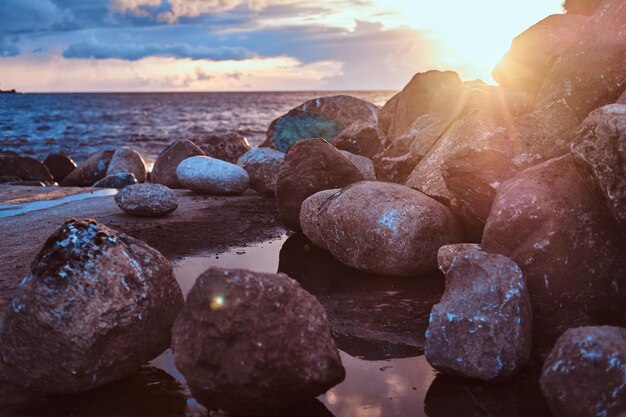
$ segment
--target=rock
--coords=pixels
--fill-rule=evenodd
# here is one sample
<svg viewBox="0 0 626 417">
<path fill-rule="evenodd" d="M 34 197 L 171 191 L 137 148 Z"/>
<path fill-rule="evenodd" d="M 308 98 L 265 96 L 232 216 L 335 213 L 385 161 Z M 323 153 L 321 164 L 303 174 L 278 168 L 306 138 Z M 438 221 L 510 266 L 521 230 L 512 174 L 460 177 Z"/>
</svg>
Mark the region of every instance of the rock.
<svg viewBox="0 0 626 417">
<path fill-rule="evenodd" d="M 194 396 L 207 407 L 242 414 L 257 414 L 316 397 L 343 380 L 345 375 L 338 352 L 332 339 L 328 322 L 323 308 L 315 298 L 300 287 L 294 280 L 283 274 L 264 274 L 241 270 L 230 270 L 211 268 L 201 275 L 188 295 L 186 304 L 174 325 L 172 345 L 177 367 L 185 376 Z"/>
<path fill-rule="evenodd" d="M 534 96 L 538 93 L 553 64 L 564 50 L 578 43 L 589 19 L 585 16 L 578 16 L 571 14 L 555 14 L 547 17 L 523 32 L 514 39 L 508 52 L 493 70 L 492 75 L 499 85 L 526 91 Z"/>
<path fill-rule="evenodd" d="M 534 321 L 534 342 L 539 354 L 550 348 L 557 337 L 570 327 L 624 318 L 623 298 L 626 292 L 626 275 L 623 264 L 624 241 L 619 227 L 595 193 L 589 177 L 570 154 L 525 170 L 500 186 L 484 231 L 482 242 L 483 250 L 511 257 L 521 268 L 527 281 L 532 301 Z"/>
<path fill-rule="evenodd" d="M 19 176 L 13 175 L 2 175 L 4 176 L 0 176 L 0 183 L 3 184 L 16 182 L 20 182 L 22 181 Z"/>
<path fill-rule="evenodd" d="M 54 181 L 52 176 L 46 167 L 39 161 L 31 157 L 13 156 L 0 156 L 0 176 L 15 176 L 24 181 L 40 181 L 45 183 L 49 183 Z"/>
<path fill-rule="evenodd" d="M 308 101 L 272 122 L 267 133 L 267 139 L 260 147 L 274 147 L 283 152 L 287 151 L 293 144 L 302 139 L 321 138 L 331 141 L 346 128 L 357 122 L 361 122 L 366 125 L 377 126 L 379 108 L 371 103 L 346 95 L 339 95 L 330 97 L 323 97 Z"/>
<path fill-rule="evenodd" d="M 405 132 L 418 117 L 430 112 L 431 101 L 436 95 L 440 94 L 448 88 L 456 87 L 461 85 L 461 81 L 459 77 L 455 72 L 449 71 L 428 71 L 428 72 L 416 74 L 403 90 L 390 99 L 380 111 L 378 126 L 383 135 L 389 140 L 393 142 L 399 136 Z"/>
<path fill-rule="evenodd" d="M 300 218 L 303 232 L 317 245 L 327 250 L 337 259 L 350 267 L 365 272 L 398 276 L 413 276 L 435 270 L 437 266 L 437 250 L 443 245 L 460 242 L 461 238 L 460 228 L 454 217 L 446 207 L 422 194 L 402 185 L 378 182 L 363 181 L 351 185 L 323 200 L 314 195 L 303 203 Z"/>
<path fill-rule="evenodd" d="M 592 15 L 598 8 L 602 3 L 603 0 L 564 0 L 563 7 L 568 14 L 581 15 Z"/>
<path fill-rule="evenodd" d="M 250 177 L 250 187 L 261 194 L 273 196 L 275 195 L 279 172 L 284 160 L 285 154 L 276 150 L 268 148 L 255 148 L 244 154 L 238 161 L 238 165 L 244 168 Z"/>
<path fill-rule="evenodd" d="M 183 302 L 182 293 L 173 275 L 171 265 L 160 253 L 138 240 L 112 230 L 92 220 L 80 221 L 71 219 L 50 237 L 32 264 L 30 272 L 18 287 L 3 322 L 1 352 L 12 380 L 33 390 L 48 393 L 66 393 L 87 391 L 128 376 L 146 362 L 157 356 L 169 346 L 172 324 Z"/>
<path fill-rule="evenodd" d="M 453 260 L 457 256 L 467 252 L 481 251 L 481 247 L 479 244 L 471 243 L 459 243 L 455 244 L 447 245 L 440 247 L 437 254 L 437 258 L 439 270 L 445 274 L 447 274 L 448 270 L 449 270 Z"/>
<path fill-rule="evenodd" d="M 104 150 L 95 153 L 90 156 L 69 174 L 60 182 L 60 185 L 68 187 L 72 186 L 81 187 L 89 187 L 99 180 L 105 177 L 108 169 L 109 164 L 114 153 L 114 150 Z"/>
<path fill-rule="evenodd" d="M 61 152 L 56 154 L 51 154 L 47 156 L 43 163 L 49 171 L 55 181 L 60 182 L 75 169 L 77 165 L 71 158 Z"/>
<path fill-rule="evenodd" d="M 626 106 L 626 89 L 624 92 L 616 102 L 616 104 L 625 104 Z"/>
<path fill-rule="evenodd" d="M 193 143 L 187 140 L 174 142 L 170 145 L 157 157 L 151 173 L 151 182 L 161 184 L 173 189 L 177 189 L 184 188 L 176 175 L 176 170 L 179 164 L 186 159 L 195 156 L 203 156 L 204 152 L 199 147 Z"/>
<path fill-rule="evenodd" d="M 614 327 L 581 327 L 566 331 L 559 339 L 545 362 L 541 379 L 542 392 L 555 416 L 560 417 L 611 416 L 622 416 L 626 411 L 626 329 Z"/>
<path fill-rule="evenodd" d="M 247 139 L 237 132 L 228 132 L 215 134 L 191 140 L 208 156 L 236 164 L 240 157 L 251 149 L 250 145 Z"/>
<path fill-rule="evenodd" d="M 377 179 L 373 163 L 370 159 L 364 156 L 356 155 L 349 152 L 341 150 L 341 154 L 353 163 L 356 168 L 360 171 L 363 176 L 365 180 L 371 180 L 375 181 Z"/>
<path fill-rule="evenodd" d="M 195 156 L 184 160 L 178 166 L 176 173 L 179 180 L 184 187 L 197 192 L 213 194 L 241 194 L 249 187 L 249 177 L 245 169 L 239 166 L 222 160 L 204 156 Z"/>
<path fill-rule="evenodd" d="M 446 289 L 440 303 L 433 307 L 426 336 L 425 357 L 432 366 L 445 373 L 483 380 L 495 380 L 509 377 L 520 371 L 529 362 L 531 351 L 532 316 L 530 301 L 523 274 L 518 266 L 507 257 L 478 251 L 465 251 L 454 258 L 446 275 Z"/>
<path fill-rule="evenodd" d="M 120 147 L 115 150 L 108 167 L 107 176 L 122 173 L 128 173 L 133 174 L 138 182 L 141 183 L 145 182 L 147 178 L 147 171 L 145 163 L 141 155 L 134 149 L 124 147 Z"/>
<path fill-rule="evenodd" d="M 300 141 L 290 148 L 280 169 L 276 189 L 276 195 L 279 219 L 289 228 L 296 231 L 300 230 L 300 209 L 303 201 L 310 196 L 322 190 L 344 187 L 351 183 L 363 180 L 363 176 L 356 167 L 333 146 L 321 138 L 317 138 Z"/>
<path fill-rule="evenodd" d="M 138 183 L 137 179 L 132 173 L 120 172 L 120 173 L 108 175 L 102 179 L 93 184 L 93 188 L 112 188 L 121 189 L 129 185 L 136 184 Z"/>
<path fill-rule="evenodd" d="M 380 133 L 376 127 L 364 122 L 357 122 L 352 124 L 342 131 L 335 139 L 333 143 L 338 149 L 347 151 L 353 154 L 364 156 L 370 159 L 384 150 L 384 139 L 380 137 Z"/>
<path fill-rule="evenodd" d="M 160 184 L 134 184 L 126 187 L 116 194 L 115 201 L 120 208 L 125 212 L 132 215 L 143 217 L 155 217 L 164 216 L 174 211 L 178 208 L 178 199 L 172 190 L 165 186 Z"/>
<path fill-rule="evenodd" d="M 612 104 L 593 111 L 581 125 L 576 136 L 573 152 L 592 174 L 593 181 L 602 192 L 603 197 L 626 233 L 626 105 L 618 104 Z"/>
</svg>

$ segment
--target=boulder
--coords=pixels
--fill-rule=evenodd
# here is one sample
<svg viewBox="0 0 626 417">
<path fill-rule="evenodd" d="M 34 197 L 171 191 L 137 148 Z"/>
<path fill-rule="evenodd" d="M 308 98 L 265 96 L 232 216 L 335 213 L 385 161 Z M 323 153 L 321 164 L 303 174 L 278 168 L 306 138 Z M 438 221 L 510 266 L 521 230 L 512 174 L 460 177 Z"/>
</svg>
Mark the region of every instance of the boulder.
<svg viewBox="0 0 626 417">
<path fill-rule="evenodd" d="M 568 14 L 581 15 L 592 15 L 598 8 L 602 3 L 603 0 L 564 0 L 563 7 Z"/>
<path fill-rule="evenodd" d="M 381 137 L 377 127 L 365 122 L 355 122 L 342 131 L 335 139 L 333 143 L 338 149 L 347 151 L 353 154 L 364 156 L 371 159 L 375 155 L 384 150 L 384 139 Z"/>
<path fill-rule="evenodd" d="M 195 156 L 184 160 L 178 166 L 176 170 L 176 174 L 179 180 L 184 187 L 193 191 L 211 194 L 241 194 L 249 187 L 249 177 L 245 169 L 237 165 L 222 160 L 204 156 Z"/>
<path fill-rule="evenodd" d="M 341 150 L 341 154 L 353 163 L 356 168 L 360 171 L 363 176 L 364 180 L 371 180 L 375 181 L 377 179 L 373 163 L 369 158 L 351 153 L 350 152 Z"/>
<path fill-rule="evenodd" d="M 205 155 L 218 159 L 232 163 L 237 163 L 240 157 L 251 149 L 248 139 L 237 132 L 228 132 L 224 133 L 218 133 L 191 140 L 203 151 Z"/>
<path fill-rule="evenodd" d="M 313 196 L 302 204 L 300 219 L 303 232 L 320 247 L 329 251 L 336 259 L 353 268 L 365 272 L 398 276 L 413 276 L 435 270 L 437 266 L 437 251 L 441 246 L 461 241 L 460 227 L 452 214 L 445 206 L 421 193 L 401 185 L 381 182 L 362 181 L 351 185 L 329 196 L 326 200 Z"/>
<path fill-rule="evenodd" d="M 260 146 L 265 147 L 273 147 L 283 152 L 287 151 L 293 144 L 302 139 L 317 138 L 323 138 L 332 142 L 338 134 L 354 123 L 359 122 L 371 126 L 377 126 L 379 108 L 373 104 L 347 95 L 339 95 L 330 97 L 324 97 L 311 100 L 293 109 L 271 123 L 267 133 L 267 140 Z"/>
<path fill-rule="evenodd" d="M 617 416 L 622 416 L 626 411 L 626 328 L 608 327 L 582 327 L 568 330 L 559 339 L 545 362 L 541 379 L 542 391 L 551 409 L 556 417 Z"/>
<path fill-rule="evenodd" d="M 255 148 L 244 154 L 239 160 L 237 164 L 245 169 L 250 178 L 250 184 L 251 188 L 260 193 L 266 195 L 274 196 L 276 191 L 276 186 L 280 169 L 284 161 L 285 154 L 276 150 L 268 148 Z"/>
<path fill-rule="evenodd" d="M 158 183 L 174 189 L 184 188 L 176 176 L 176 170 L 179 164 L 186 159 L 195 156 L 203 156 L 204 152 L 199 147 L 193 143 L 185 140 L 186 141 L 178 141 L 173 143 L 163 150 L 156 160 L 153 167 L 150 178 L 152 183 Z"/>
<path fill-rule="evenodd" d="M 134 149 L 125 147 L 121 147 L 116 149 L 112 157 L 107 170 L 107 176 L 122 173 L 128 173 L 133 174 L 138 182 L 141 183 L 145 182 L 147 178 L 147 171 L 145 163 L 141 155 Z"/>
<path fill-rule="evenodd" d="M 454 258 L 446 275 L 446 289 L 440 302 L 433 307 L 430 316 L 430 322 L 426 335 L 425 357 L 433 367 L 445 373 L 483 380 L 495 380 L 510 377 L 526 366 L 531 354 L 532 314 L 530 300 L 524 277 L 519 267 L 505 256 L 477 251 L 465 251 Z"/>
<path fill-rule="evenodd" d="M 624 231 L 626 232 L 626 105 L 620 104 L 612 104 L 593 111 L 581 125 L 576 135 L 575 143 L 572 148 L 575 155 L 587 168 L 592 174 L 593 181 L 600 190 L 608 206 L 612 208 L 614 215 L 620 222 Z"/>
<path fill-rule="evenodd" d="M 121 189 L 129 185 L 135 184 L 139 183 L 133 173 L 120 172 L 120 173 L 108 175 L 102 179 L 93 184 L 93 188 L 112 188 Z"/>
<path fill-rule="evenodd" d="M 60 182 L 60 186 L 73 187 L 87 187 L 91 186 L 96 182 L 106 176 L 109 164 L 114 153 L 114 150 L 104 150 L 95 153 L 90 156 L 69 174 Z"/>
<path fill-rule="evenodd" d="M 66 155 L 62 153 L 57 153 L 48 155 L 44 161 L 44 164 L 49 171 L 56 182 L 60 182 L 75 169 L 77 165 L 71 158 Z"/>
<path fill-rule="evenodd" d="M 53 177 L 47 168 L 39 161 L 31 157 L 13 156 L 0 156 L 0 176 L 13 176 L 17 177 L 21 180 L 28 181 L 40 181 L 46 183 L 50 183 L 54 181 Z"/>
<path fill-rule="evenodd" d="M 1 352 L 12 380 L 33 390 L 48 393 L 62 393 L 81 392 L 102 386 L 127 376 L 169 347 L 172 323 L 183 303 L 182 293 L 172 273 L 171 265 L 161 254 L 143 242 L 108 228 L 92 220 L 79 221 L 72 219 L 51 235 L 32 264 L 30 272 L 19 285 L 4 319 L 1 335 Z"/>
<path fill-rule="evenodd" d="M 457 256 L 467 252 L 481 251 L 481 247 L 479 244 L 471 243 L 459 243 L 455 244 L 447 245 L 440 247 L 437 254 L 437 258 L 439 270 L 445 274 L 447 274 L 448 270 L 449 270 L 453 260 Z"/>
<path fill-rule="evenodd" d="M 626 288 L 624 265 L 624 240 L 619 226 L 595 192 L 589 177 L 570 154 L 528 169 L 502 184 L 499 188 L 483 233 L 482 246 L 485 251 L 509 256 L 520 266 L 527 280 L 533 308 L 534 324 L 534 342 L 540 355 L 552 346 L 557 337 L 570 327 L 623 319 Z"/>
<path fill-rule="evenodd" d="M 172 190 L 165 186 L 160 184 L 136 184 L 127 186 L 116 194 L 115 199 L 116 204 L 125 212 L 129 214 L 141 217 L 155 217 L 164 216 L 176 210 L 178 206 L 178 199 Z"/>
<path fill-rule="evenodd" d="M 331 334 L 325 311 L 316 298 L 301 288 L 294 280 L 283 274 L 266 274 L 247 271 L 212 268 L 200 275 L 188 296 L 186 303 L 174 326 L 172 345 L 177 367 L 185 376 L 195 398 L 210 409 L 219 409 L 244 415 L 261 413 L 285 407 L 297 402 L 317 397 L 344 379 L 345 373 Z"/>
<path fill-rule="evenodd" d="M 308 197 L 322 190 L 344 187 L 354 182 L 364 180 L 363 176 L 355 166 L 333 146 L 321 138 L 317 138 L 300 141 L 290 148 L 281 167 L 276 187 L 276 195 L 279 219 L 289 228 L 296 231 L 300 230 L 299 216 L 302 203 Z"/>
</svg>

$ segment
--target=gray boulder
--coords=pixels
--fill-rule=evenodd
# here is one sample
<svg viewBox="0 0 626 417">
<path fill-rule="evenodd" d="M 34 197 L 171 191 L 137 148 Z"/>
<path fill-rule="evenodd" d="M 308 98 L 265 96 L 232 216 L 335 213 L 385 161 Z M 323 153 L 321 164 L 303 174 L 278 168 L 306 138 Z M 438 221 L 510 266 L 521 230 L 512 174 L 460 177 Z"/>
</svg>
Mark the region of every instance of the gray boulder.
<svg viewBox="0 0 626 417">
<path fill-rule="evenodd" d="M 125 212 L 132 215 L 142 217 L 155 217 L 164 216 L 176 210 L 178 206 L 178 199 L 172 190 L 165 186 L 160 184 L 134 184 L 126 187 L 117 193 L 115 197 L 115 201 L 120 208 Z"/>
<path fill-rule="evenodd" d="M 250 178 L 250 184 L 251 188 L 260 193 L 266 195 L 275 196 L 276 189 L 279 173 L 285 157 L 285 153 L 269 148 L 256 148 L 247 152 L 238 160 L 237 164 L 245 169 Z"/>
<path fill-rule="evenodd" d="M 241 194 L 249 187 L 249 177 L 245 169 L 237 165 L 222 160 L 204 156 L 196 156 L 184 160 L 178 166 L 176 170 L 176 175 L 183 186 L 188 189 L 198 192 L 212 194 Z"/>
</svg>

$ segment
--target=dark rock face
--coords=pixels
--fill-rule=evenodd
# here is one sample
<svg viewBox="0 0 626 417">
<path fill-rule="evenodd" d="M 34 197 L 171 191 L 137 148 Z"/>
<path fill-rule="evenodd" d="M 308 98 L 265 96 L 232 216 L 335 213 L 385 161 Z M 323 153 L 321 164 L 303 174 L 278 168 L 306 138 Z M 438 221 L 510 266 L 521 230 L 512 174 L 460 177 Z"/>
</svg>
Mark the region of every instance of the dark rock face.
<svg viewBox="0 0 626 417">
<path fill-rule="evenodd" d="M 173 349 L 177 366 L 185 376 L 195 397 L 210 409 L 218 409 L 245 414 L 256 414 L 284 407 L 296 402 L 314 398 L 343 380 L 345 373 L 337 350 L 331 336 L 330 327 L 323 308 L 315 298 L 300 287 L 297 282 L 283 274 L 264 274 L 241 270 L 230 270 L 211 268 L 200 276 L 188 296 L 186 304 L 176 321 L 173 331 Z"/>
<path fill-rule="evenodd" d="M 107 176 L 122 173 L 128 173 L 133 174 L 138 182 L 141 183 L 145 182 L 147 178 L 147 171 L 145 163 L 141 155 L 134 149 L 124 147 L 120 147 L 115 150 L 108 167 Z"/>
<path fill-rule="evenodd" d="M 227 132 L 225 133 L 215 134 L 191 140 L 208 156 L 236 164 L 239 158 L 251 149 L 249 144 L 247 138 L 236 132 Z"/>
<path fill-rule="evenodd" d="M 60 186 L 68 186 L 87 187 L 91 186 L 96 182 L 106 176 L 109 164 L 114 153 L 114 150 L 104 150 L 95 153 L 82 163 L 61 181 Z"/>
<path fill-rule="evenodd" d="M 336 137 L 333 143 L 338 149 L 347 151 L 353 154 L 364 156 L 371 159 L 375 155 L 384 150 L 384 139 L 380 137 L 377 127 L 364 122 L 356 122 L 345 129 Z"/>
<path fill-rule="evenodd" d="M 129 185 L 136 184 L 138 183 L 137 179 L 132 173 L 120 172 L 120 173 L 108 175 L 102 179 L 93 184 L 93 188 L 112 188 L 121 189 Z"/>
<path fill-rule="evenodd" d="M 163 150 L 156 160 L 151 173 L 151 182 L 161 184 L 174 189 L 179 189 L 184 188 L 176 176 L 176 170 L 181 161 L 194 156 L 204 156 L 204 152 L 196 145 L 189 141 L 178 141 L 173 143 Z"/>
<path fill-rule="evenodd" d="M 276 196 L 279 213 L 279 219 L 289 228 L 296 231 L 300 230 L 300 209 L 303 201 L 310 196 L 322 190 L 345 187 L 350 184 L 364 179 L 358 169 L 333 146 L 324 140 L 319 138 L 300 141 L 290 148 L 281 167 L 276 187 Z"/>
<path fill-rule="evenodd" d="M 454 258 L 446 275 L 446 290 L 440 302 L 433 307 L 426 336 L 425 356 L 433 367 L 445 373 L 484 380 L 503 379 L 518 372 L 529 362 L 531 351 L 532 316 L 529 296 L 523 274 L 516 264 L 504 256 L 477 251 L 466 251 Z"/>
<path fill-rule="evenodd" d="M 155 217 L 164 216 L 176 210 L 178 206 L 178 200 L 175 194 L 167 187 L 160 184 L 135 184 L 127 187 L 122 190 L 115 196 L 115 200 L 118 206 L 125 212 L 132 215 L 143 217 Z"/>
<path fill-rule="evenodd" d="M 440 203 L 416 191 L 401 185 L 381 182 L 361 181 L 329 196 L 325 192 L 321 198 L 313 195 L 302 204 L 300 222 L 305 235 L 346 265 L 364 272 L 398 276 L 412 276 L 436 270 L 437 266 L 437 250 L 444 245 L 461 241 L 460 227 L 451 212 Z"/>
<path fill-rule="evenodd" d="M 77 165 L 71 158 L 66 155 L 61 153 L 48 155 L 44 161 L 44 164 L 51 174 L 56 182 L 60 182 L 75 169 Z"/>
<path fill-rule="evenodd" d="M 365 180 L 371 180 L 375 181 L 377 179 L 373 163 L 370 159 L 364 156 L 352 154 L 351 152 L 341 150 L 340 153 L 353 163 L 356 168 L 360 171 L 363 176 Z"/>
<path fill-rule="evenodd" d="M 268 130 L 267 139 L 261 146 L 266 147 L 273 147 L 285 153 L 296 142 L 303 139 L 322 138 L 332 142 L 338 134 L 354 123 L 360 122 L 366 125 L 377 126 L 379 108 L 371 103 L 346 95 L 339 95 L 330 97 L 324 97 L 308 101 L 272 122 Z"/>
<path fill-rule="evenodd" d="M 568 14 L 583 15 L 592 15 L 598 8 L 602 3 L 603 0 L 564 0 L 563 7 Z"/>
<path fill-rule="evenodd" d="M 22 180 L 29 181 L 40 181 L 46 183 L 52 182 L 54 181 L 52 176 L 48 169 L 39 161 L 31 157 L 11 156 L 0 156 L 0 176 L 15 176 Z"/>
<path fill-rule="evenodd" d="M 588 175 L 575 162 L 573 156 L 567 155 L 528 169 L 500 186 L 484 231 L 482 246 L 485 251 L 511 257 L 521 268 L 527 280 L 533 306 L 534 324 L 534 342 L 539 351 L 549 348 L 559 335 L 568 328 L 584 324 L 595 324 L 624 317 L 625 274 L 623 268 L 624 240 L 618 225 L 595 193 Z"/>
<path fill-rule="evenodd" d="M 261 194 L 275 196 L 277 182 L 280 170 L 285 158 L 285 154 L 276 150 L 268 148 L 255 148 L 243 155 L 238 161 L 238 165 L 245 169 L 249 176 L 250 180 L 250 187 Z"/>
<path fill-rule="evenodd" d="M 440 247 L 437 254 L 437 258 L 439 270 L 446 275 L 455 257 L 462 254 L 466 252 L 480 251 L 482 247 L 478 244 L 470 243 L 459 243 L 457 244 L 446 245 Z"/>
<path fill-rule="evenodd" d="M 395 142 L 395 139 L 406 131 L 418 117 L 430 112 L 431 102 L 435 96 L 442 93 L 445 89 L 457 87 L 461 85 L 461 81 L 459 77 L 455 72 L 449 71 L 444 72 L 438 71 L 428 71 L 428 72 L 416 74 L 400 93 L 391 98 L 380 111 L 378 126 L 383 135 L 390 141 Z"/>
<path fill-rule="evenodd" d="M 626 329 L 614 327 L 581 327 L 566 331 L 559 339 L 545 362 L 541 379 L 541 389 L 553 413 L 558 417 L 619 416 L 626 412 Z"/>
<path fill-rule="evenodd" d="M 50 237 L 33 263 L 31 271 L 18 287 L 3 323 L 1 352 L 12 380 L 33 390 L 49 393 L 69 393 L 90 390 L 128 376 L 147 361 L 157 356 L 169 346 L 172 323 L 183 302 L 182 293 L 172 274 L 172 269 L 168 261 L 158 252 L 142 242 L 112 230 L 92 220 L 78 221 L 72 219 Z"/>
<path fill-rule="evenodd" d="M 624 92 L 616 102 L 616 104 L 625 104 L 626 106 L 626 89 Z"/>
<path fill-rule="evenodd" d="M 624 231 L 626 231 L 626 105 L 616 104 L 603 107 L 593 112 L 589 116 L 582 124 L 576 136 L 576 143 L 573 147 L 573 152 L 592 173 L 594 182 L 602 192 L 608 206 L 612 208 L 614 214 L 621 224 Z"/>
</svg>

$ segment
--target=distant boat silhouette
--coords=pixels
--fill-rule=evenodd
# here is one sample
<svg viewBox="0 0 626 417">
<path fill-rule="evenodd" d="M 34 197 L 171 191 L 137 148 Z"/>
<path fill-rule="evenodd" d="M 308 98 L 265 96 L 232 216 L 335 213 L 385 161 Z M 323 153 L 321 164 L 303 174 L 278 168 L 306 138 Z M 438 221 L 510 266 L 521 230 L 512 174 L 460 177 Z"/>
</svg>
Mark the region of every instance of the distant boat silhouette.
<svg viewBox="0 0 626 417">
<path fill-rule="evenodd" d="M 8 90 L 4 90 L 0 89 L 0 94 L 17 94 L 17 91 L 14 89 Z M 0 86 L 1 88 L 1 83 Z"/>
</svg>

